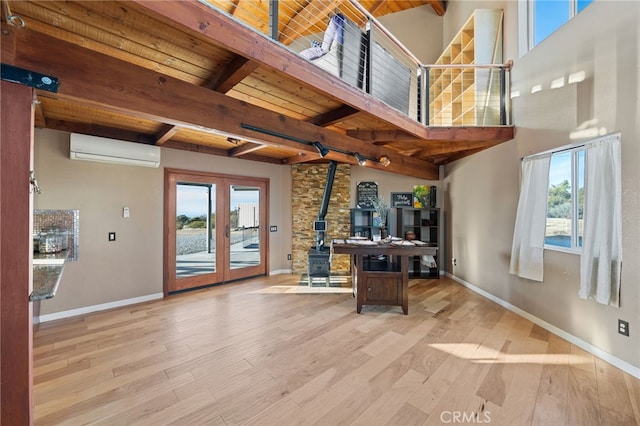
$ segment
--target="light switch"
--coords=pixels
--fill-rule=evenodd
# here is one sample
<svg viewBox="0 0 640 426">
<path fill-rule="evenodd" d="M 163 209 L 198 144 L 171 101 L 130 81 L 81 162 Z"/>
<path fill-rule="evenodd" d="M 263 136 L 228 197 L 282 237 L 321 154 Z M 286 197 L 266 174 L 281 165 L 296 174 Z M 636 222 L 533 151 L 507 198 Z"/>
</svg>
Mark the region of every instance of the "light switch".
<svg viewBox="0 0 640 426">
<path fill-rule="evenodd" d="M 128 207 L 123 207 L 123 218 L 129 218 L 130 216 L 130 211 Z"/>
</svg>

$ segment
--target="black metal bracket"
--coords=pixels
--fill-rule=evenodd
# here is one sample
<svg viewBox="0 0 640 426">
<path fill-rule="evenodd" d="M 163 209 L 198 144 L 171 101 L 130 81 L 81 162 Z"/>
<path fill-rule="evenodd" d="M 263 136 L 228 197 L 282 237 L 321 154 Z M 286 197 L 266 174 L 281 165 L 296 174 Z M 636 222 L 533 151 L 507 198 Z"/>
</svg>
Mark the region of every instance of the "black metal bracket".
<svg viewBox="0 0 640 426">
<path fill-rule="evenodd" d="M 0 68 L 1 72 L 1 79 L 12 82 L 47 91 L 57 93 L 58 91 L 59 82 L 58 78 L 38 73 L 2 63 Z"/>
</svg>

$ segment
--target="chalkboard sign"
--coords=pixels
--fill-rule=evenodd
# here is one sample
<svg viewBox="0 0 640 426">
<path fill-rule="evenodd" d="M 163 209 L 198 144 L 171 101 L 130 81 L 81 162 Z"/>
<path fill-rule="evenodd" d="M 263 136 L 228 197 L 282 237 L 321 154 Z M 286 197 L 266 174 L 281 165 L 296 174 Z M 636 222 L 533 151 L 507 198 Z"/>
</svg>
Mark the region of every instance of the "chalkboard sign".
<svg viewBox="0 0 640 426">
<path fill-rule="evenodd" d="M 358 208 L 373 208 L 372 198 L 377 198 L 378 194 L 378 186 L 376 182 L 359 182 L 357 185 L 357 204 Z"/>
<path fill-rule="evenodd" d="M 413 207 L 413 192 L 391 192 L 391 207 Z"/>
</svg>

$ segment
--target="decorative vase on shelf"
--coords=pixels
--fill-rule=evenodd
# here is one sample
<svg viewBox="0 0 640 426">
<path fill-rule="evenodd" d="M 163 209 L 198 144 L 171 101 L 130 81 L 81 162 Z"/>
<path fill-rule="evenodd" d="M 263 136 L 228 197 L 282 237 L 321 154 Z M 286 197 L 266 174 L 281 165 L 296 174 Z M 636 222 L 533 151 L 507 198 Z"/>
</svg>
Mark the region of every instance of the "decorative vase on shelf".
<svg viewBox="0 0 640 426">
<path fill-rule="evenodd" d="M 386 227 L 387 224 L 388 206 L 385 200 L 381 196 L 369 197 L 374 210 L 373 216 L 374 220 L 374 226 L 379 226 L 381 239 L 385 239 L 388 235 Z"/>
<path fill-rule="evenodd" d="M 384 227 L 384 226 L 380 228 L 380 231 L 381 239 L 386 239 L 388 237 L 388 233 L 386 227 Z"/>
</svg>

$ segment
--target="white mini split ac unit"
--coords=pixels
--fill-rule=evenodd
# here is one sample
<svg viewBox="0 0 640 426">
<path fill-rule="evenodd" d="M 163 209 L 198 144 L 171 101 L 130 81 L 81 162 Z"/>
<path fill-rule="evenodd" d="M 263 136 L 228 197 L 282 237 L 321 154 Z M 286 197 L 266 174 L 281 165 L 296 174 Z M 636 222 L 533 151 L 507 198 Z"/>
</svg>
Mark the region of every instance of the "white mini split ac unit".
<svg viewBox="0 0 640 426">
<path fill-rule="evenodd" d="M 117 164 L 131 165 L 157 168 L 160 163 L 161 149 L 157 146 L 138 143 L 133 143 L 112 139 L 72 133 L 70 136 L 70 158 L 73 160 L 81 160 Z"/>
</svg>

